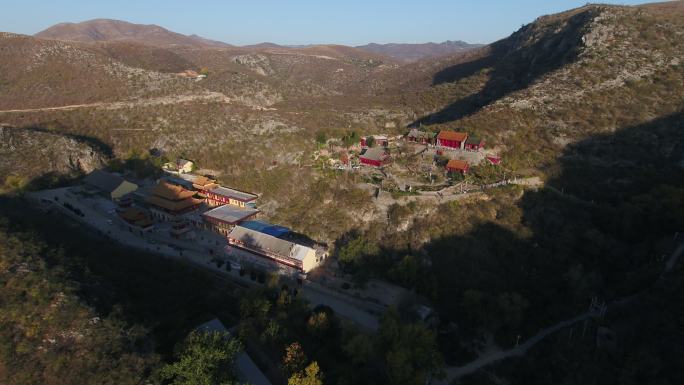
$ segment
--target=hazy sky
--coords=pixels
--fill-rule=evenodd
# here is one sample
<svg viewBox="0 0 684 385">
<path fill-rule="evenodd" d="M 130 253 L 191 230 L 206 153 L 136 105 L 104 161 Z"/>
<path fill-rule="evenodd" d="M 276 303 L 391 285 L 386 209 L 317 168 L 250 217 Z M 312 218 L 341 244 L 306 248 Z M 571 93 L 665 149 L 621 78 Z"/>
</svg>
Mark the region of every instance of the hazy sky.
<svg viewBox="0 0 684 385">
<path fill-rule="evenodd" d="M 156 24 L 179 33 L 194 34 L 239 45 L 268 41 L 283 44 L 333 43 L 351 45 L 359 45 L 371 42 L 403 42 L 414 43 L 431 41 L 462 40 L 474 43 L 488 43 L 506 36 L 541 15 L 558 12 L 583 5 L 587 0 L 417 0 L 413 1 L 397 0 L 269 0 L 253 1 L 213 0 L 195 1 L 163 0 L 73 0 L 69 1 L 49 0 L 0 0 L 0 31 L 32 34 L 60 22 L 76 22 L 97 18 L 110 18 L 145 24 Z M 602 3 L 637 4 L 645 1 L 621 1 L 601 0 Z"/>
</svg>

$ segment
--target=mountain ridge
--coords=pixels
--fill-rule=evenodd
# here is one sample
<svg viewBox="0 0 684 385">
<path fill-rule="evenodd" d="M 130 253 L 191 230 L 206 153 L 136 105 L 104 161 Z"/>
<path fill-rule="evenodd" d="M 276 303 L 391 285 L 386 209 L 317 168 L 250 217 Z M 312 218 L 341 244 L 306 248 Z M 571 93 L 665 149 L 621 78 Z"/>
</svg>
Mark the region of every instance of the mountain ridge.
<svg viewBox="0 0 684 385">
<path fill-rule="evenodd" d="M 472 49 L 486 46 L 483 44 L 473 44 L 458 40 L 449 40 L 439 43 L 432 42 L 422 43 L 388 43 L 384 44 L 372 43 L 354 47 L 356 48 L 376 53 L 385 55 L 407 62 L 411 62 L 427 58 L 431 58 L 459 53 Z"/>
<path fill-rule="evenodd" d="M 181 46 L 200 48 L 235 48 L 253 50 L 276 49 L 280 50 L 295 49 L 308 49 L 314 47 L 347 47 L 351 49 L 358 49 L 368 53 L 381 55 L 404 62 L 410 62 L 426 58 L 448 55 L 483 46 L 482 44 L 472 44 L 459 40 L 453 41 L 449 40 L 439 43 L 430 42 L 424 43 L 391 43 L 383 44 L 373 43 L 357 46 L 334 44 L 317 44 L 287 45 L 270 42 L 264 42 L 239 46 L 220 41 L 205 38 L 196 34 L 185 35 L 165 28 L 155 24 L 141 24 L 115 19 L 100 18 L 77 22 L 64 22 L 53 25 L 33 35 L 38 38 L 89 43 L 116 42 L 129 42 L 166 47 Z"/>
<path fill-rule="evenodd" d="M 130 41 L 154 45 L 209 47 L 219 48 L 231 46 L 229 44 L 204 38 L 197 35 L 185 35 L 175 32 L 154 24 L 138 24 L 120 20 L 100 18 L 76 23 L 67 22 L 54 25 L 33 35 L 39 38 L 68 41 L 91 42 L 114 41 Z"/>
<path fill-rule="evenodd" d="M 248 49 L 237 47 L 219 49 L 149 48 L 116 42 L 90 44 L 64 43 L 6 34 L 0 43 L 9 55 L 0 77 L 5 97 L 0 99 L 3 109 L 16 110 L 77 104 L 96 105 L 72 112 L 4 113 L 2 119 L 16 126 L 61 122 L 81 134 L 88 134 L 112 145 L 116 153 L 125 153 L 130 145 L 171 148 L 182 145 L 192 155 L 195 145 L 180 135 L 179 127 L 191 127 L 199 132 L 203 142 L 224 140 L 213 127 L 268 133 L 276 127 L 283 132 L 307 135 L 320 131 L 339 138 L 347 131 L 401 133 L 412 123 L 433 131 L 444 129 L 463 129 L 487 139 L 492 149 L 521 171 L 541 173 L 565 145 L 591 134 L 644 123 L 648 117 L 674 113 L 682 98 L 668 90 L 681 88 L 680 60 L 681 44 L 672 38 L 683 22 L 677 10 L 682 4 L 666 4 L 637 7 L 591 5 L 539 18 L 504 39 L 484 47 L 433 59 L 427 58 L 403 65 L 384 61 L 362 50 L 342 45 Z M 207 68 L 210 76 L 200 83 L 179 78 L 173 73 L 185 68 Z M 120 124 L 145 131 L 145 140 L 117 134 Z M 184 108 L 184 115 L 164 116 L 170 110 L 157 107 L 160 100 Z M 164 126 L 176 140 L 171 145 L 156 129 Z M 37 78 L 54 92 L 48 93 L 31 86 Z M 274 151 L 272 157 L 285 160 L 291 155 Z M 199 153 L 195 157 L 201 162 L 215 162 Z M 655 103 L 658 92 L 672 95 Z M 54 75 L 54 68 L 61 68 L 61 76 Z M 126 116 L 146 116 L 142 121 Z M 533 159 L 528 156 L 533 146 L 535 150 Z M 293 143 L 289 153 L 298 151 Z"/>
</svg>

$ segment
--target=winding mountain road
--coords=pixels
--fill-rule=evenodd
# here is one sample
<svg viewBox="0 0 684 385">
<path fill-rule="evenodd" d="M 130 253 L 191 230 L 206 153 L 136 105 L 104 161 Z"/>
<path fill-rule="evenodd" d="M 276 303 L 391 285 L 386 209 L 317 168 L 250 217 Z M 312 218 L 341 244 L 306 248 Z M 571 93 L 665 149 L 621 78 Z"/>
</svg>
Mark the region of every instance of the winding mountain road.
<svg viewBox="0 0 684 385">
<path fill-rule="evenodd" d="M 542 330 L 532 337 L 514 348 L 497 352 L 486 356 L 481 357 L 463 366 L 455 366 L 445 369 L 446 377 L 444 380 L 434 380 L 432 385 L 445 385 L 450 384 L 453 380 L 476 371 L 495 362 L 508 358 L 518 356 L 523 356 L 528 350 L 548 336 L 560 330 L 582 321 L 586 320 L 596 315 L 596 311 L 589 311 L 572 318 L 558 323 Z M 681 255 L 684 254 L 684 243 L 681 243 L 670 256 L 666 262 L 663 271 L 657 280 L 650 286 L 641 292 L 622 299 L 612 301 L 608 306 L 621 306 L 635 299 L 645 291 L 649 289 L 663 279 L 665 275 L 673 269 Z"/>
<path fill-rule="evenodd" d="M 0 113 L 20 113 L 37 112 L 52 111 L 71 110 L 87 108 L 118 109 L 143 106 L 165 105 L 176 104 L 194 101 L 203 101 L 227 103 L 231 103 L 231 99 L 219 92 L 207 92 L 199 94 L 178 95 L 126 101 L 106 102 L 100 102 L 49 107 L 43 107 L 23 109 L 18 109 L 0 110 Z"/>
<path fill-rule="evenodd" d="M 668 260 L 665 265 L 665 268 L 661 275 L 659 279 L 662 279 L 664 275 L 672 270 L 676 264 L 679 258 L 683 253 L 684 255 L 684 243 L 683 243 L 679 245 L 679 246 L 673 253 Z"/>
<path fill-rule="evenodd" d="M 587 312 L 568 320 L 563 321 L 557 324 L 542 330 L 534 336 L 523 343 L 514 348 L 497 352 L 486 356 L 481 357 L 463 366 L 455 367 L 450 367 L 445 370 L 446 376 L 446 380 L 438 381 L 433 381 L 434 385 L 447 385 L 452 381 L 465 375 L 470 374 L 486 366 L 498 361 L 515 356 L 523 356 L 532 347 L 548 336 L 562 329 L 590 318 L 595 314 L 592 312 Z"/>
</svg>

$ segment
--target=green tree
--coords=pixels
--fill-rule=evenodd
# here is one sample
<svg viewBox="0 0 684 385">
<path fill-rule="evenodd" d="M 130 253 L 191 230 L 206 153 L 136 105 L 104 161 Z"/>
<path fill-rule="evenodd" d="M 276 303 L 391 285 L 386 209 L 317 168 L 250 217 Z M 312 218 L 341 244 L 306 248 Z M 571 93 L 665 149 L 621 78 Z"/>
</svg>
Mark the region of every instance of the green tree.
<svg viewBox="0 0 684 385">
<path fill-rule="evenodd" d="M 457 182 L 463 181 L 466 179 L 466 175 L 462 174 L 461 172 L 455 171 L 449 171 L 447 174 L 448 177 L 452 179 L 452 181 Z"/>
<path fill-rule="evenodd" d="M 446 166 L 449 160 L 450 159 L 442 155 L 437 155 L 434 160 L 436 165 L 439 167 L 443 167 L 442 168 Z"/>
<path fill-rule="evenodd" d="M 389 383 L 396 385 L 423 385 L 429 377 L 436 375 L 440 371 L 443 364 L 443 359 L 437 347 L 435 335 L 421 324 L 417 323 L 406 324 L 402 323 L 396 310 L 392 309 L 383 316 L 376 340 L 376 349 L 384 355 L 384 371 Z"/>
<path fill-rule="evenodd" d="M 290 305 L 292 301 L 292 297 L 288 290 L 281 290 L 278 295 L 278 297 L 276 301 L 276 304 L 279 309 L 285 309 Z"/>
<path fill-rule="evenodd" d="M 358 236 L 347 243 L 347 244 L 340 248 L 338 255 L 339 260 L 342 264 L 352 268 L 357 267 L 364 257 L 375 254 L 378 250 L 376 245 L 371 241 L 362 236 Z"/>
<path fill-rule="evenodd" d="M 316 142 L 320 144 L 326 144 L 327 140 L 327 135 L 322 131 L 318 131 L 316 134 Z"/>
<path fill-rule="evenodd" d="M 296 373 L 290 377 L 288 381 L 288 385 L 323 385 L 323 374 L 320 369 L 316 361 L 314 361 L 306 367 L 305 370 Z"/>
<path fill-rule="evenodd" d="M 395 281 L 404 286 L 411 288 L 416 287 L 422 275 L 423 267 L 420 260 L 416 257 L 412 255 L 405 255 L 400 262 L 393 266 L 389 272 L 389 276 Z"/>
<path fill-rule="evenodd" d="M 268 299 L 263 297 L 261 293 L 255 292 L 251 292 L 240 301 L 240 313 L 241 319 L 254 321 L 262 325 L 267 319 L 268 314 L 271 308 L 271 303 Z"/>
<path fill-rule="evenodd" d="M 370 136 L 366 137 L 366 145 L 369 147 L 374 147 L 375 145 L 375 140 L 373 136 Z"/>
<path fill-rule="evenodd" d="M 286 373 L 293 374 L 299 372 L 304 366 L 307 359 L 304 353 L 302 346 L 298 342 L 294 342 L 286 347 L 285 355 L 283 358 L 283 367 Z"/>
<path fill-rule="evenodd" d="M 354 364 L 359 366 L 367 364 L 373 357 L 373 353 L 374 351 L 372 338 L 363 334 L 358 334 L 351 338 L 343 345 L 342 349 Z"/>
<path fill-rule="evenodd" d="M 497 298 L 497 304 L 501 313 L 501 319 L 511 327 L 518 327 L 523 318 L 525 310 L 529 307 L 529 301 L 517 293 L 502 293 Z"/>
<path fill-rule="evenodd" d="M 180 344 L 175 356 L 178 361 L 165 365 L 160 372 L 161 378 L 174 385 L 231 385 L 238 384 L 234 371 L 234 362 L 237 355 L 242 349 L 241 343 L 226 332 L 213 332 L 209 333 L 194 331 Z"/>
<path fill-rule="evenodd" d="M 464 319 L 466 325 L 473 329 L 477 329 L 481 327 L 494 331 L 494 324 L 498 322 L 496 315 L 498 309 L 495 304 L 494 305 L 490 295 L 481 291 L 470 289 L 463 292 L 461 303 L 462 310 L 465 316 Z"/>
<path fill-rule="evenodd" d="M 358 143 L 359 139 L 359 138 L 358 134 L 354 131 L 344 135 L 341 139 L 345 146 L 348 147 Z"/>
<path fill-rule="evenodd" d="M 307 328 L 309 332 L 314 336 L 320 338 L 324 336 L 330 329 L 330 320 L 327 313 L 323 311 L 319 312 L 315 312 L 308 318 L 307 323 Z"/>
<path fill-rule="evenodd" d="M 273 343 L 277 341 L 282 338 L 282 328 L 276 320 L 272 319 L 268 321 L 268 322 L 265 328 L 260 337 L 261 343 Z"/>
</svg>

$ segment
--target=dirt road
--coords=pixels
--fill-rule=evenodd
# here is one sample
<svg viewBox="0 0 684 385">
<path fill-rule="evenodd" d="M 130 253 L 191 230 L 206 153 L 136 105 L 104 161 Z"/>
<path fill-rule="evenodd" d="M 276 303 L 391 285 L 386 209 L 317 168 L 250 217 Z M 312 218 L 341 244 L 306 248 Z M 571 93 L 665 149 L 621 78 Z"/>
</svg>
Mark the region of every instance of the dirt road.
<svg viewBox="0 0 684 385">
<path fill-rule="evenodd" d="M 227 103 L 231 103 L 230 98 L 223 94 L 218 92 L 207 92 L 201 94 L 179 95 L 135 100 L 112 102 L 102 102 L 68 105 L 62 106 L 21 109 L 0 110 L 0 113 L 20 113 L 35 112 L 72 110 L 84 108 L 118 109 L 145 106 L 164 105 L 177 104 L 194 101 L 201 101 Z"/>
</svg>

